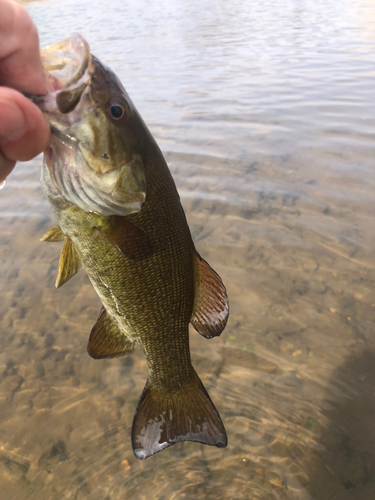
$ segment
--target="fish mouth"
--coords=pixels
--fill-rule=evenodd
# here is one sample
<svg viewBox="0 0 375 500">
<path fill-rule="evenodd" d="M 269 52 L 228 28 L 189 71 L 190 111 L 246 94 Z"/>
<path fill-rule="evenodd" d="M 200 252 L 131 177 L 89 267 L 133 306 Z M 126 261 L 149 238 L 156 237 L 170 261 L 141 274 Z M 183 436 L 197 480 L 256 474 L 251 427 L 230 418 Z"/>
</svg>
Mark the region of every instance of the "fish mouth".
<svg viewBox="0 0 375 500">
<path fill-rule="evenodd" d="M 67 88 L 71 87 L 79 82 L 85 74 L 91 58 L 90 49 L 88 44 L 79 34 L 74 34 L 69 38 L 41 49 L 41 58 L 52 91 L 59 90 L 63 87 Z"/>
<path fill-rule="evenodd" d="M 41 49 L 41 57 L 47 80 L 49 91 L 48 95 L 36 95 L 26 94 L 47 116 L 58 112 L 64 115 L 71 113 L 75 108 L 79 102 L 84 91 L 90 82 L 90 76 L 94 69 L 89 46 L 87 42 L 78 34 L 74 34 L 69 38 Z M 70 120 L 68 119 L 60 119 L 61 124 L 66 126 Z M 53 126 L 56 128 L 56 124 L 51 124 Z M 55 115 L 55 122 L 57 118 Z"/>
<path fill-rule="evenodd" d="M 76 34 L 67 39 L 42 49 L 41 54 L 42 61 L 47 77 L 50 93 L 44 96 L 28 96 L 43 112 L 50 124 L 51 130 L 51 140 L 48 150 L 45 154 L 45 163 L 47 167 L 41 177 L 49 176 L 52 184 L 64 199 L 85 211 L 96 213 L 103 216 L 132 214 L 139 211 L 145 199 L 145 183 L 143 174 L 143 165 L 138 158 L 133 158 L 110 171 L 99 174 L 97 166 L 101 160 L 90 156 L 90 148 L 85 141 L 76 134 L 78 127 L 90 140 L 92 136 L 90 129 L 90 115 L 96 114 L 96 104 L 91 97 L 91 81 L 97 67 L 97 60 L 91 55 L 88 43 L 80 35 Z M 41 183 L 45 187 L 51 184 L 48 179 Z M 122 189 L 125 182 L 129 188 Z M 96 162 L 96 166 L 90 164 L 90 161 Z"/>
</svg>

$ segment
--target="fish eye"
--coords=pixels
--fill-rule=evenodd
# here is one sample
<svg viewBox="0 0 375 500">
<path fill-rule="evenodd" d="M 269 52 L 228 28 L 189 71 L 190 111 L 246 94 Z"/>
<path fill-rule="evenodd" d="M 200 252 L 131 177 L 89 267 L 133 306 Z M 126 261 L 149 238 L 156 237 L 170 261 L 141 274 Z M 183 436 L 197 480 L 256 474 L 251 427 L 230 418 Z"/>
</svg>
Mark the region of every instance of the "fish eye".
<svg viewBox="0 0 375 500">
<path fill-rule="evenodd" d="M 126 101 L 117 99 L 113 99 L 108 102 L 107 107 L 107 112 L 113 120 L 118 121 L 122 120 L 122 121 L 127 119 L 130 113 L 129 107 Z"/>
<path fill-rule="evenodd" d="M 114 104 L 110 106 L 110 111 L 113 118 L 117 119 L 117 120 L 122 118 L 125 112 L 124 108 L 121 106 L 116 104 Z"/>
</svg>

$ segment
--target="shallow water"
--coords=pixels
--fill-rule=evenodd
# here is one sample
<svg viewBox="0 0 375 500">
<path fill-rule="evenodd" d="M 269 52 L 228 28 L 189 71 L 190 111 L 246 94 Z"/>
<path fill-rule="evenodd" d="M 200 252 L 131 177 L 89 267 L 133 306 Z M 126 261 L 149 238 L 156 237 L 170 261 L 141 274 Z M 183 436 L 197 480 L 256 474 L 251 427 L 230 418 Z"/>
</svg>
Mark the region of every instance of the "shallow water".
<svg viewBox="0 0 375 500">
<path fill-rule="evenodd" d="M 230 298 L 231 316 L 222 337 L 208 341 L 191 331 L 192 361 L 223 418 L 230 444 L 223 450 L 191 443 L 181 443 L 141 463 L 133 457 L 129 438 L 133 414 L 147 376 L 147 364 L 139 349 L 128 359 L 95 361 L 86 354 L 87 337 L 101 305 L 83 271 L 60 290 L 54 289 L 60 246 L 37 241 L 55 222 L 38 184 L 41 158 L 19 165 L 0 194 L 1 247 L 0 372 L 0 498 L 6 500 L 228 499 L 281 500 L 372 500 L 375 496 L 375 250 L 374 95 L 375 81 L 375 3 L 370 1 L 295 1 L 169 2 L 80 2 L 52 0 L 25 4 L 39 28 L 43 45 L 79 32 L 89 41 L 94 54 L 116 71 L 164 152 L 179 189 L 197 249 L 222 276 Z"/>
</svg>

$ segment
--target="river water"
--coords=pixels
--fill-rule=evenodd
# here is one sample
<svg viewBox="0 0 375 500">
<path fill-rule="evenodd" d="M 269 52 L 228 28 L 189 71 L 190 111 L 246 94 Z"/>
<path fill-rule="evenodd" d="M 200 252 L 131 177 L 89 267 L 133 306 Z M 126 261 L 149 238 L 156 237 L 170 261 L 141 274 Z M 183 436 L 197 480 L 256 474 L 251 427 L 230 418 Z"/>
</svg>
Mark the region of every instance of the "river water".
<svg viewBox="0 0 375 500">
<path fill-rule="evenodd" d="M 196 500 L 240 499 L 263 500 L 373 500 L 375 496 L 375 183 L 374 160 L 375 108 L 375 2 L 370 0 L 285 0 L 221 1 L 194 0 L 124 1 L 54 0 L 24 3 L 37 25 L 43 46 L 78 32 L 87 39 L 95 56 L 115 70 L 162 149 L 176 181 L 197 248 L 222 277 L 229 294 L 231 310 L 229 324 L 219 339 L 207 340 L 191 331 L 192 360 L 220 413 L 228 432 L 229 446 L 223 450 L 192 443 L 181 443 L 139 463 L 133 455 L 129 438 L 133 414 L 148 374 L 146 361 L 139 349 L 128 359 L 94 361 L 86 353 L 87 338 L 101 305 L 83 271 L 58 291 L 54 287 L 61 245 L 37 241 L 55 222 L 39 186 L 40 158 L 17 165 L 0 194 L 0 291 L 0 496 L 2 500 Z"/>
</svg>

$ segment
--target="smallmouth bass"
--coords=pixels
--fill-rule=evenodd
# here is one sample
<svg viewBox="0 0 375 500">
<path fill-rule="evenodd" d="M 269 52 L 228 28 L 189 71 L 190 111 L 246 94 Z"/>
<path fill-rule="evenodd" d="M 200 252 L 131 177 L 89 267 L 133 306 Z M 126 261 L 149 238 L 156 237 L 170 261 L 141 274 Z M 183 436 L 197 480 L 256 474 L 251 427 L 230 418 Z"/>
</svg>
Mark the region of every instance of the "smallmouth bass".
<svg viewBox="0 0 375 500">
<path fill-rule="evenodd" d="M 134 417 L 131 436 L 133 451 L 137 459 L 144 459 L 180 441 L 192 441 L 222 447 L 227 446 L 227 436 L 219 415 L 191 363 L 188 326 L 190 322 L 203 337 L 210 338 L 220 335 L 226 324 L 229 310 L 226 290 L 219 276 L 196 251 L 172 176 L 158 146 L 117 77 L 91 54 L 87 42 L 78 35 L 42 50 L 42 59 L 54 90 L 46 96 L 30 96 L 45 114 L 51 126 L 51 142 L 45 154 L 42 176 L 42 188 L 60 225 L 47 232 L 42 241 L 63 241 L 56 286 L 61 287 L 83 267 L 103 304 L 96 323 L 91 331 L 87 348 L 89 355 L 96 359 L 111 358 L 130 355 L 138 343 L 145 354 L 149 369 L 149 376 Z"/>
</svg>

